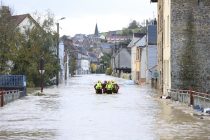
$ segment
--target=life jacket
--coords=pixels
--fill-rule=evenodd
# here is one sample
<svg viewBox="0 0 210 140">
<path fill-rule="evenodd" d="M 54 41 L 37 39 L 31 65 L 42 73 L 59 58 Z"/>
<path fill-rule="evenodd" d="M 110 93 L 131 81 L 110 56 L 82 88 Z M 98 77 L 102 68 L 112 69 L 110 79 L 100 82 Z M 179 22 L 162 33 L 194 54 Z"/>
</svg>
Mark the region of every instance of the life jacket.
<svg viewBox="0 0 210 140">
<path fill-rule="evenodd" d="M 119 86 L 115 83 L 114 85 L 113 83 L 113 88 L 116 90 L 120 89 L 119 88 Z"/>
<path fill-rule="evenodd" d="M 108 90 L 112 90 L 113 87 L 112 84 L 108 83 L 106 86 L 106 87 Z"/>
<path fill-rule="evenodd" d="M 102 89 L 102 84 L 101 83 L 97 83 L 96 85 L 96 89 Z"/>
</svg>

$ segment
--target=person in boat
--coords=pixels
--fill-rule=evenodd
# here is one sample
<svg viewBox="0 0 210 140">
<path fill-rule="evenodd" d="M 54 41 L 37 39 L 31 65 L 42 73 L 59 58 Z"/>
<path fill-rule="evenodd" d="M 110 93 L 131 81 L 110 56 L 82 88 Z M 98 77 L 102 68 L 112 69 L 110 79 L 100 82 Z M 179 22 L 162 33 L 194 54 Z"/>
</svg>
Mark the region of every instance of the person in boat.
<svg viewBox="0 0 210 140">
<path fill-rule="evenodd" d="M 106 87 L 107 81 L 103 81 L 105 82 L 102 84 L 102 92 L 105 93 L 106 93 Z"/>
<path fill-rule="evenodd" d="M 113 86 L 111 81 L 108 81 L 106 85 L 106 93 L 108 94 L 112 94 L 112 92 Z"/>
<path fill-rule="evenodd" d="M 119 85 L 114 81 L 112 81 L 113 88 L 112 91 L 114 93 L 118 93 L 119 87 Z"/>
<path fill-rule="evenodd" d="M 94 89 L 95 88 L 97 94 L 102 94 L 102 84 L 100 80 L 94 85 Z"/>
</svg>

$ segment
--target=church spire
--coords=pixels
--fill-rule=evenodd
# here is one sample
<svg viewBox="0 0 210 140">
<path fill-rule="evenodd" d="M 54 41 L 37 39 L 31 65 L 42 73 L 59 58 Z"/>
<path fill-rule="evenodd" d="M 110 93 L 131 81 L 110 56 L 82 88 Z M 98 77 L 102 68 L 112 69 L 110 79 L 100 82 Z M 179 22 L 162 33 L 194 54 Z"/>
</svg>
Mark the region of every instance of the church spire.
<svg viewBox="0 0 210 140">
<path fill-rule="evenodd" d="M 95 36 L 99 36 L 99 30 L 98 32 L 97 22 L 95 28 L 95 33 L 94 34 Z"/>
</svg>

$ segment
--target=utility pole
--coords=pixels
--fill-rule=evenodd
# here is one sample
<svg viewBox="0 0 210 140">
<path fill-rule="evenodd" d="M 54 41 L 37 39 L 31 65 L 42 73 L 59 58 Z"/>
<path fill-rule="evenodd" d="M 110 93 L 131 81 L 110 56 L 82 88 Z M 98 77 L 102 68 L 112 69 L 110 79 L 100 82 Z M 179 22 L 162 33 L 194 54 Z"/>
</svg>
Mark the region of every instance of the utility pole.
<svg viewBox="0 0 210 140">
<path fill-rule="evenodd" d="M 57 29 L 57 36 L 58 34 L 57 41 L 57 61 L 60 68 L 60 64 L 59 53 L 59 22 L 56 23 Z M 60 84 L 59 83 L 59 70 L 56 75 L 56 85 Z M 58 20 L 58 21 L 61 20 L 65 19 L 65 17 L 63 17 Z"/>
<path fill-rule="evenodd" d="M 59 66 L 60 66 L 59 53 L 59 23 L 56 23 L 57 27 L 57 61 Z M 58 69 L 56 76 L 56 85 L 60 84 L 59 83 L 59 71 Z"/>
</svg>

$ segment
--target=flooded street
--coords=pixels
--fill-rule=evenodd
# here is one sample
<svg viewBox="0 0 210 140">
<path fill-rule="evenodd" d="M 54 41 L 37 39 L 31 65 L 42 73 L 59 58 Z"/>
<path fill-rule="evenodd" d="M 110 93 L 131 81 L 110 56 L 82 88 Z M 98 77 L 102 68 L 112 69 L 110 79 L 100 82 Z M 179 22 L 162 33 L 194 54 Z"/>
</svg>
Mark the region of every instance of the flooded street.
<svg viewBox="0 0 210 140">
<path fill-rule="evenodd" d="M 184 112 L 180 109 L 176 109 L 168 102 L 166 102 L 154 97 L 155 91 L 145 86 L 134 85 L 131 81 L 103 75 L 86 75 L 82 76 L 74 77 L 57 87 L 44 88 L 44 92 L 45 96 L 38 96 L 30 95 L 21 99 L 8 104 L 2 108 L 0 108 L 0 114 L 1 118 L 0 125 L 0 139 L 3 140 L 83 140 L 184 140 L 210 140 L 210 121 L 207 119 L 201 119 L 190 114 Z M 95 93 L 93 86 L 97 80 L 110 80 L 114 79 L 120 86 L 119 94 L 108 95 L 106 94 L 100 95 Z"/>
</svg>

